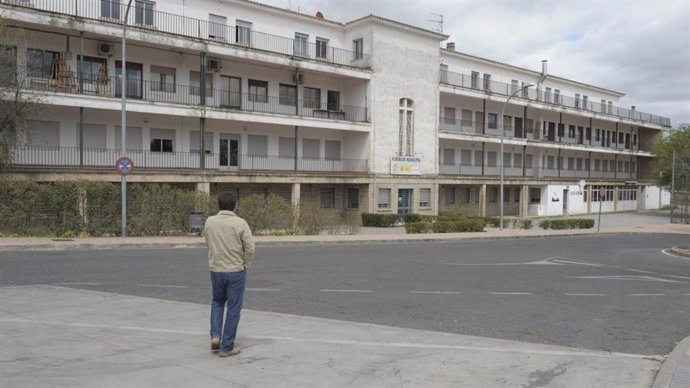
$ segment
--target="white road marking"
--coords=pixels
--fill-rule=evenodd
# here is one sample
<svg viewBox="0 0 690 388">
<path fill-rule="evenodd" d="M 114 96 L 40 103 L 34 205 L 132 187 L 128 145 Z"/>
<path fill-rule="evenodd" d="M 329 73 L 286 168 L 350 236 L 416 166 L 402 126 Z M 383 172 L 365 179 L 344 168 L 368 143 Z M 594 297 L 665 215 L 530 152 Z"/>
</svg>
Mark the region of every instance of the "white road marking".
<svg viewBox="0 0 690 388">
<path fill-rule="evenodd" d="M 374 291 L 369 290 L 355 290 L 335 289 L 322 289 L 319 291 L 324 292 L 335 292 L 354 293 L 370 293 Z"/>
<path fill-rule="evenodd" d="M 649 276 L 627 275 L 615 275 L 611 276 L 568 276 L 568 278 L 579 279 L 609 280 L 621 280 L 644 281 L 651 281 L 671 283 L 687 283 L 685 282 L 660 278 Z"/>
<path fill-rule="evenodd" d="M 564 294 L 567 296 L 605 296 L 605 294 L 581 294 L 576 293 L 572 294 Z"/>
<path fill-rule="evenodd" d="M 246 290 L 251 291 L 266 291 L 268 292 L 281 291 L 281 289 L 273 288 L 246 288 Z"/>
<path fill-rule="evenodd" d="M 461 292 L 449 291 L 409 291 L 410 294 L 441 294 L 443 295 L 448 294 L 457 295 L 461 294 Z"/>
<path fill-rule="evenodd" d="M 100 285 L 99 283 L 81 282 L 63 282 L 59 283 L 51 283 L 54 285 L 83 285 L 96 286 Z"/>
<path fill-rule="evenodd" d="M 490 292 L 491 295 L 533 295 L 532 293 L 520 292 Z"/>
<path fill-rule="evenodd" d="M 683 276 L 673 275 L 665 275 L 665 276 L 677 278 L 686 279 L 690 279 L 690 277 Z"/>
<path fill-rule="evenodd" d="M 430 344 L 399 342 L 383 342 L 331 339 L 305 338 L 281 336 L 267 336 L 245 335 L 246 338 L 265 340 L 293 342 L 305 342 L 342 345 L 365 346 L 373 346 L 381 348 L 400 348 L 429 349 L 459 351 L 531 354 L 559 356 L 590 357 L 621 357 L 637 359 L 649 359 L 659 361 L 664 361 L 665 357 L 658 355 L 648 355 L 612 352 L 598 351 L 579 351 L 536 349 L 521 349 L 514 346 L 500 347 L 488 347 L 441 344 Z M 76 323 L 10 318 L 0 318 L 0 322 L 7 322 L 29 324 L 76 327 L 113 330 L 134 331 L 196 336 L 208 336 L 208 332 L 202 331 L 162 329 L 147 327 Z"/>
<path fill-rule="evenodd" d="M 138 284 L 137 286 L 141 287 L 145 287 L 164 288 L 178 288 L 183 289 L 190 288 L 186 286 L 170 285 L 165 285 L 147 284 Z"/>
<path fill-rule="evenodd" d="M 629 294 L 629 296 L 665 296 L 665 294 Z"/>
<path fill-rule="evenodd" d="M 675 255 L 671 253 L 668 252 L 669 249 L 665 249 L 661 250 L 662 253 L 668 256 L 681 259 L 687 260 L 687 258 L 681 256 Z"/>
</svg>

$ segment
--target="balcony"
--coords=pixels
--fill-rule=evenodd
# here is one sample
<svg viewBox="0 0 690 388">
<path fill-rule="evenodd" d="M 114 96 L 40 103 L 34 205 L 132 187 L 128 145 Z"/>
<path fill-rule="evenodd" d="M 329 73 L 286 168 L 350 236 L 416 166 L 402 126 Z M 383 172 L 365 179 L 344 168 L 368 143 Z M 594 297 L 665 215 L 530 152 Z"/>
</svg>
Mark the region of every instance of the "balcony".
<svg viewBox="0 0 690 388">
<path fill-rule="evenodd" d="M 623 171 L 622 169 L 617 172 L 613 171 L 603 171 L 582 169 L 578 170 L 564 169 L 559 170 L 555 168 L 542 167 L 541 171 L 537 168 L 530 166 L 524 167 L 524 176 L 522 167 L 510 167 L 506 166 L 504 169 L 504 176 L 510 178 L 523 177 L 538 177 L 540 172 L 541 177 L 548 178 L 575 178 L 579 179 L 590 178 L 607 179 L 630 180 L 637 179 L 637 171 Z M 498 177 L 500 174 L 500 168 L 496 166 L 485 166 L 483 175 L 481 166 L 462 164 L 451 164 L 443 163 L 439 165 L 439 175 L 446 175 L 471 176 L 481 176 Z"/>
<path fill-rule="evenodd" d="M 177 84 L 165 84 L 155 81 L 129 79 L 127 83 L 127 99 L 195 106 L 205 106 L 236 111 L 265 113 L 355 122 L 367 122 L 367 108 L 344 105 L 333 106 L 325 102 L 281 97 L 234 92 L 227 90 L 206 88 L 205 104 L 201 104 L 201 87 Z M 37 91 L 65 93 L 116 98 L 121 98 L 121 80 L 117 77 L 108 77 L 95 79 L 85 78 L 80 88 L 78 75 L 74 73 L 70 76 L 56 80 L 49 77 L 30 77 L 25 84 L 26 89 Z"/>
<path fill-rule="evenodd" d="M 335 173 L 368 173 L 368 159 L 336 159 L 297 157 L 297 165 L 295 169 L 295 158 L 291 156 L 282 156 L 215 153 L 207 153 L 205 159 L 205 169 L 210 170 L 215 170 L 227 172 L 243 172 L 262 171 L 266 172 Z M 101 168 L 114 171 L 115 162 L 121 156 L 121 151 L 117 149 L 83 149 L 83 153 L 78 147 L 19 146 L 14 149 L 14 167 L 78 167 Z M 135 170 L 194 170 L 200 168 L 200 157 L 198 152 L 156 152 L 144 150 L 130 150 L 126 153 L 134 162 Z"/>
<path fill-rule="evenodd" d="M 132 4 L 127 23 L 132 28 L 165 33 L 213 42 L 259 50 L 315 61 L 358 68 L 367 68 L 370 64 L 370 56 L 361 52 L 355 52 L 333 47 L 315 44 L 275 35 L 255 31 L 245 27 L 214 23 L 208 21 L 157 11 L 150 8 Z M 117 1 L 85 0 L 3 0 L 0 7 L 19 7 L 88 19 L 111 24 L 122 24 L 127 5 Z"/>
<path fill-rule="evenodd" d="M 531 89 L 526 89 L 513 98 L 520 98 L 558 106 L 567 107 L 620 118 L 628 119 L 669 127 L 671 126 L 670 119 L 665 117 L 659 116 L 611 105 L 611 106 L 601 104 L 597 102 L 585 101 L 573 97 L 544 92 Z M 441 70 L 440 83 L 474 90 L 489 94 L 495 94 L 505 96 L 509 96 L 520 88 L 519 86 L 491 80 L 487 82 L 482 78 L 474 77 L 469 75 Z"/>
</svg>

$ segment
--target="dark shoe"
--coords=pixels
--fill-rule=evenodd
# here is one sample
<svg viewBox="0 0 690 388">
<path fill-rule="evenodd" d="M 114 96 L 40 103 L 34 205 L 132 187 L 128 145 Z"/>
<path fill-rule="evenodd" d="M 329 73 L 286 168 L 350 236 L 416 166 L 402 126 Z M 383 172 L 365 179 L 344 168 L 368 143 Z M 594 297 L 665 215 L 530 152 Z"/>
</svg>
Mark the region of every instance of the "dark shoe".
<svg viewBox="0 0 690 388">
<path fill-rule="evenodd" d="M 212 351 L 216 351 L 220 350 L 220 346 L 221 340 L 220 338 L 212 338 L 211 341 L 211 349 Z"/>
<path fill-rule="evenodd" d="M 235 346 L 229 351 L 221 351 L 219 354 L 220 357 L 227 357 L 236 355 L 240 353 L 241 352 L 241 348 L 239 346 Z"/>
</svg>

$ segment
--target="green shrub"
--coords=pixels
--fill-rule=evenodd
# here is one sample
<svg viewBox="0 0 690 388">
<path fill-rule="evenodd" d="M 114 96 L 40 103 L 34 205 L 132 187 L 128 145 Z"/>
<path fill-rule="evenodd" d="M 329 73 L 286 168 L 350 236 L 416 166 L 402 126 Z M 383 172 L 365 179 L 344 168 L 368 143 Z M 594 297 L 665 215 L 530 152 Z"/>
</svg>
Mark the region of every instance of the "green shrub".
<svg viewBox="0 0 690 388">
<path fill-rule="evenodd" d="M 588 229 L 594 227 L 594 220 L 590 219 L 581 219 L 573 218 L 571 219 L 560 219 L 542 220 L 540 223 L 540 227 L 544 229 L 562 230 L 565 229 Z"/>
<path fill-rule="evenodd" d="M 431 231 L 432 227 L 432 223 L 428 222 L 412 222 L 414 223 L 409 223 L 405 224 L 405 227 L 406 233 L 411 234 L 428 233 Z"/>
<path fill-rule="evenodd" d="M 389 214 L 367 213 L 362 213 L 361 217 L 363 226 L 370 227 L 391 227 L 398 223 L 400 216 L 397 214 Z"/>
<path fill-rule="evenodd" d="M 437 218 L 438 220 L 447 221 L 460 221 L 464 219 L 465 218 L 462 213 L 456 212 L 440 212 Z"/>
<path fill-rule="evenodd" d="M 523 229 L 527 230 L 532 229 L 532 220 L 530 219 L 515 219 L 513 222 L 514 227 L 519 229 Z"/>
</svg>

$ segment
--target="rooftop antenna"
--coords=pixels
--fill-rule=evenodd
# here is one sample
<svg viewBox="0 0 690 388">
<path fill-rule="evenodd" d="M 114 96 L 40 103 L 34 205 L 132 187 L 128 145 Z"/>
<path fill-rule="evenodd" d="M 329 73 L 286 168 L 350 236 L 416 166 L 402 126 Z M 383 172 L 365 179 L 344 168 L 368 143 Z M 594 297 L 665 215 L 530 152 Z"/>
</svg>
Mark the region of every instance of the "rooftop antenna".
<svg viewBox="0 0 690 388">
<path fill-rule="evenodd" d="M 432 30 L 439 33 L 443 33 L 443 16 L 444 15 L 431 12 L 429 12 L 433 15 L 437 17 L 438 18 L 432 19 L 428 21 L 436 23 L 436 27 Z"/>
</svg>

